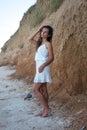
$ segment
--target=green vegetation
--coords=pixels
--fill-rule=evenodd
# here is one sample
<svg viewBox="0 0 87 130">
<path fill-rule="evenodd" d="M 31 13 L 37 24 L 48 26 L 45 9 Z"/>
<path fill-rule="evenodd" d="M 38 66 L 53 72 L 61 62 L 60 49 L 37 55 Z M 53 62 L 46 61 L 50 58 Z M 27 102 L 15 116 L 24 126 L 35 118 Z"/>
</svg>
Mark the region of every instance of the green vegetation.
<svg viewBox="0 0 87 130">
<path fill-rule="evenodd" d="M 5 52 L 7 48 L 7 46 L 5 44 L 1 49 L 2 52 Z"/>
<path fill-rule="evenodd" d="M 55 12 L 56 12 L 56 11 L 60 6 L 64 0 L 51 0 L 50 5 L 50 13 Z"/>
<path fill-rule="evenodd" d="M 24 44 L 23 43 L 19 45 L 20 50 L 21 49 L 24 48 Z"/>
<path fill-rule="evenodd" d="M 35 8 L 36 4 L 34 5 L 32 5 L 28 10 L 26 13 L 28 12 L 31 13 Z"/>
<path fill-rule="evenodd" d="M 54 12 L 56 12 L 56 11 L 61 5 L 64 0 L 50 0 L 48 4 L 48 6 L 41 6 L 38 11 L 38 8 L 34 8 L 37 6 L 35 5 L 33 6 L 27 11 L 31 13 L 31 15 L 29 21 L 30 27 L 33 28 L 37 25 L 41 23 L 45 18 L 48 13 L 49 15 Z"/>
<path fill-rule="evenodd" d="M 44 8 L 42 8 L 38 10 L 34 10 L 36 11 L 33 13 L 29 22 L 31 27 L 33 28 L 34 27 L 38 24 L 41 23 L 46 16 L 46 9 Z"/>
</svg>

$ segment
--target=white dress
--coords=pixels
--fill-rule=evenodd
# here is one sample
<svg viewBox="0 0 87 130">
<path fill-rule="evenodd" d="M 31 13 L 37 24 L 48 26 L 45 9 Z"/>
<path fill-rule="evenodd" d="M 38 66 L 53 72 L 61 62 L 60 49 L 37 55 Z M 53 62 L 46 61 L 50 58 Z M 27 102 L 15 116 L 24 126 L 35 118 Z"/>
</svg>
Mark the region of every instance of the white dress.
<svg viewBox="0 0 87 130">
<path fill-rule="evenodd" d="M 39 73 L 38 68 L 44 63 L 48 60 L 48 51 L 45 44 L 43 44 L 37 49 L 35 57 L 36 65 L 36 72 L 34 80 L 34 84 L 35 82 L 38 83 L 45 83 L 50 82 L 48 83 L 52 82 L 52 80 L 50 74 L 50 67 L 48 66 L 47 65 L 41 73 Z"/>
</svg>

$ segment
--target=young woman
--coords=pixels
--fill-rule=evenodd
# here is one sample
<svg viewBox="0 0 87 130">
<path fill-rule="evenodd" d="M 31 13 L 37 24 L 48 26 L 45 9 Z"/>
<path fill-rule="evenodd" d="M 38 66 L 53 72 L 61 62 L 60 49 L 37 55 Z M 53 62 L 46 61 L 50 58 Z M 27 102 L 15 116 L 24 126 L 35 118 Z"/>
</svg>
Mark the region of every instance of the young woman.
<svg viewBox="0 0 87 130">
<path fill-rule="evenodd" d="M 36 74 L 34 80 L 34 84 L 33 91 L 37 96 L 39 98 L 41 105 L 42 103 L 43 109 L 38 115 L 43 117 L 47 117 L 49 114 L 50 113 L 50 109 L 48 103 L 48 96 L 47 87 L 47 83 L 51 82 L 50 69 L 49 65 L 52 61 L 53 63 L 54 57 L 52 43 L 53 30 L 51 26 L 47 25 L 44 26 L 31 37 L 30 40 L 31 43 L 36 44 L 36 53 L 35 57 L 36 65 Z M 35 38 L 35 37 L 39 32 L 40 37 L 39 38 L 37 42 L 34 38 Z"/>
</svg>

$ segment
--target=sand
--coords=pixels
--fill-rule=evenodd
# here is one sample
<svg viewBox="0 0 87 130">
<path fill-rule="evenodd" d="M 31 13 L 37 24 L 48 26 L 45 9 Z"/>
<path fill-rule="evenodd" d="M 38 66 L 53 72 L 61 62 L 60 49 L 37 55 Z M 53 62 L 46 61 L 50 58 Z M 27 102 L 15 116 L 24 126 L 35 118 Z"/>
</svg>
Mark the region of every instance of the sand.
<svg viewBox="0 0 87 130">
<path fill-rule="evenodd" d="M 23 80 L 13 79 L 9 76 L 12 74 L 16 71 L 15 66 L 11 67 L 12 66 L 3 66 L 1 67 L 0 68 L 0 130 L 78 130 L 82 127 L 86 126 L 87 122 L 87 112 L 86 114 L 87 106 L 86 101 L 87 97 L 81 96 L 81 95 L 74 98 L 68 102 L 68 99 L 65 103 L 65 100 L 59 99 L 57 102 L 52 100 L 52 101 L 49 102 L 50 106 L 52 109 L 52 115 L 48 117 L 45 118 L 37 116 L 38 117 L 34 116 L 42 109 L 40 105 L 40 103 L 37 99 L 33 93 L 31 100 L 24 100 L 24 98 L 26 95 L 26 94 L 30 92 L 31 93 L 32 84 L 28 84 Z M 83 102 L 85 105 L 82 105 Z"/>
<path fill-rule="evenodd" d="M 10 78 L 9 75 L 15 72 L 15 67 L 3 66 L 4 67 L 0 67 L 0 130 L 61 130 L 61 129 L 63 130 L 65 125 L 68 124 L 69 124 L 69 120 L 60 119 L 56 116 L 51 115 L 51 116 L 45 118 L 41 117 L 37 117 L 35 116 L 41 109 L 40 103 L 39 102 L 33 94 L 33 97 L 29 100 L 24 100 L 24 96 L 28 93 L 32 86 L 33 85 L 27 85 L 24 81 L 15 79 L 15 80 Z"/>
</svg>

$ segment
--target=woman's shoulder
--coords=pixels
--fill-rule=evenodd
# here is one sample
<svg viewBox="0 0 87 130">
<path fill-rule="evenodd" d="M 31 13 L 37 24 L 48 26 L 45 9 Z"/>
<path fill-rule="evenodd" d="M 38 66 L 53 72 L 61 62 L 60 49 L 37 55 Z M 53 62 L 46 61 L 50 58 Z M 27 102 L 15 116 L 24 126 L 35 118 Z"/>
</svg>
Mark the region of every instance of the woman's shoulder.
<svg viewBox="0 0 87 130">
<path fill-rule="evenodd" d="M 48 46 L 49 46 L 53 43 L 52 42 L 46 41 L 45 45 L 46 44 Z"/>
<path fill-rule="evenodd" d="M 51 46 L 52 46 L 52 42 L 46 41 L 45 45 L 46 45 L 47 48 Z"/>
</svg>

